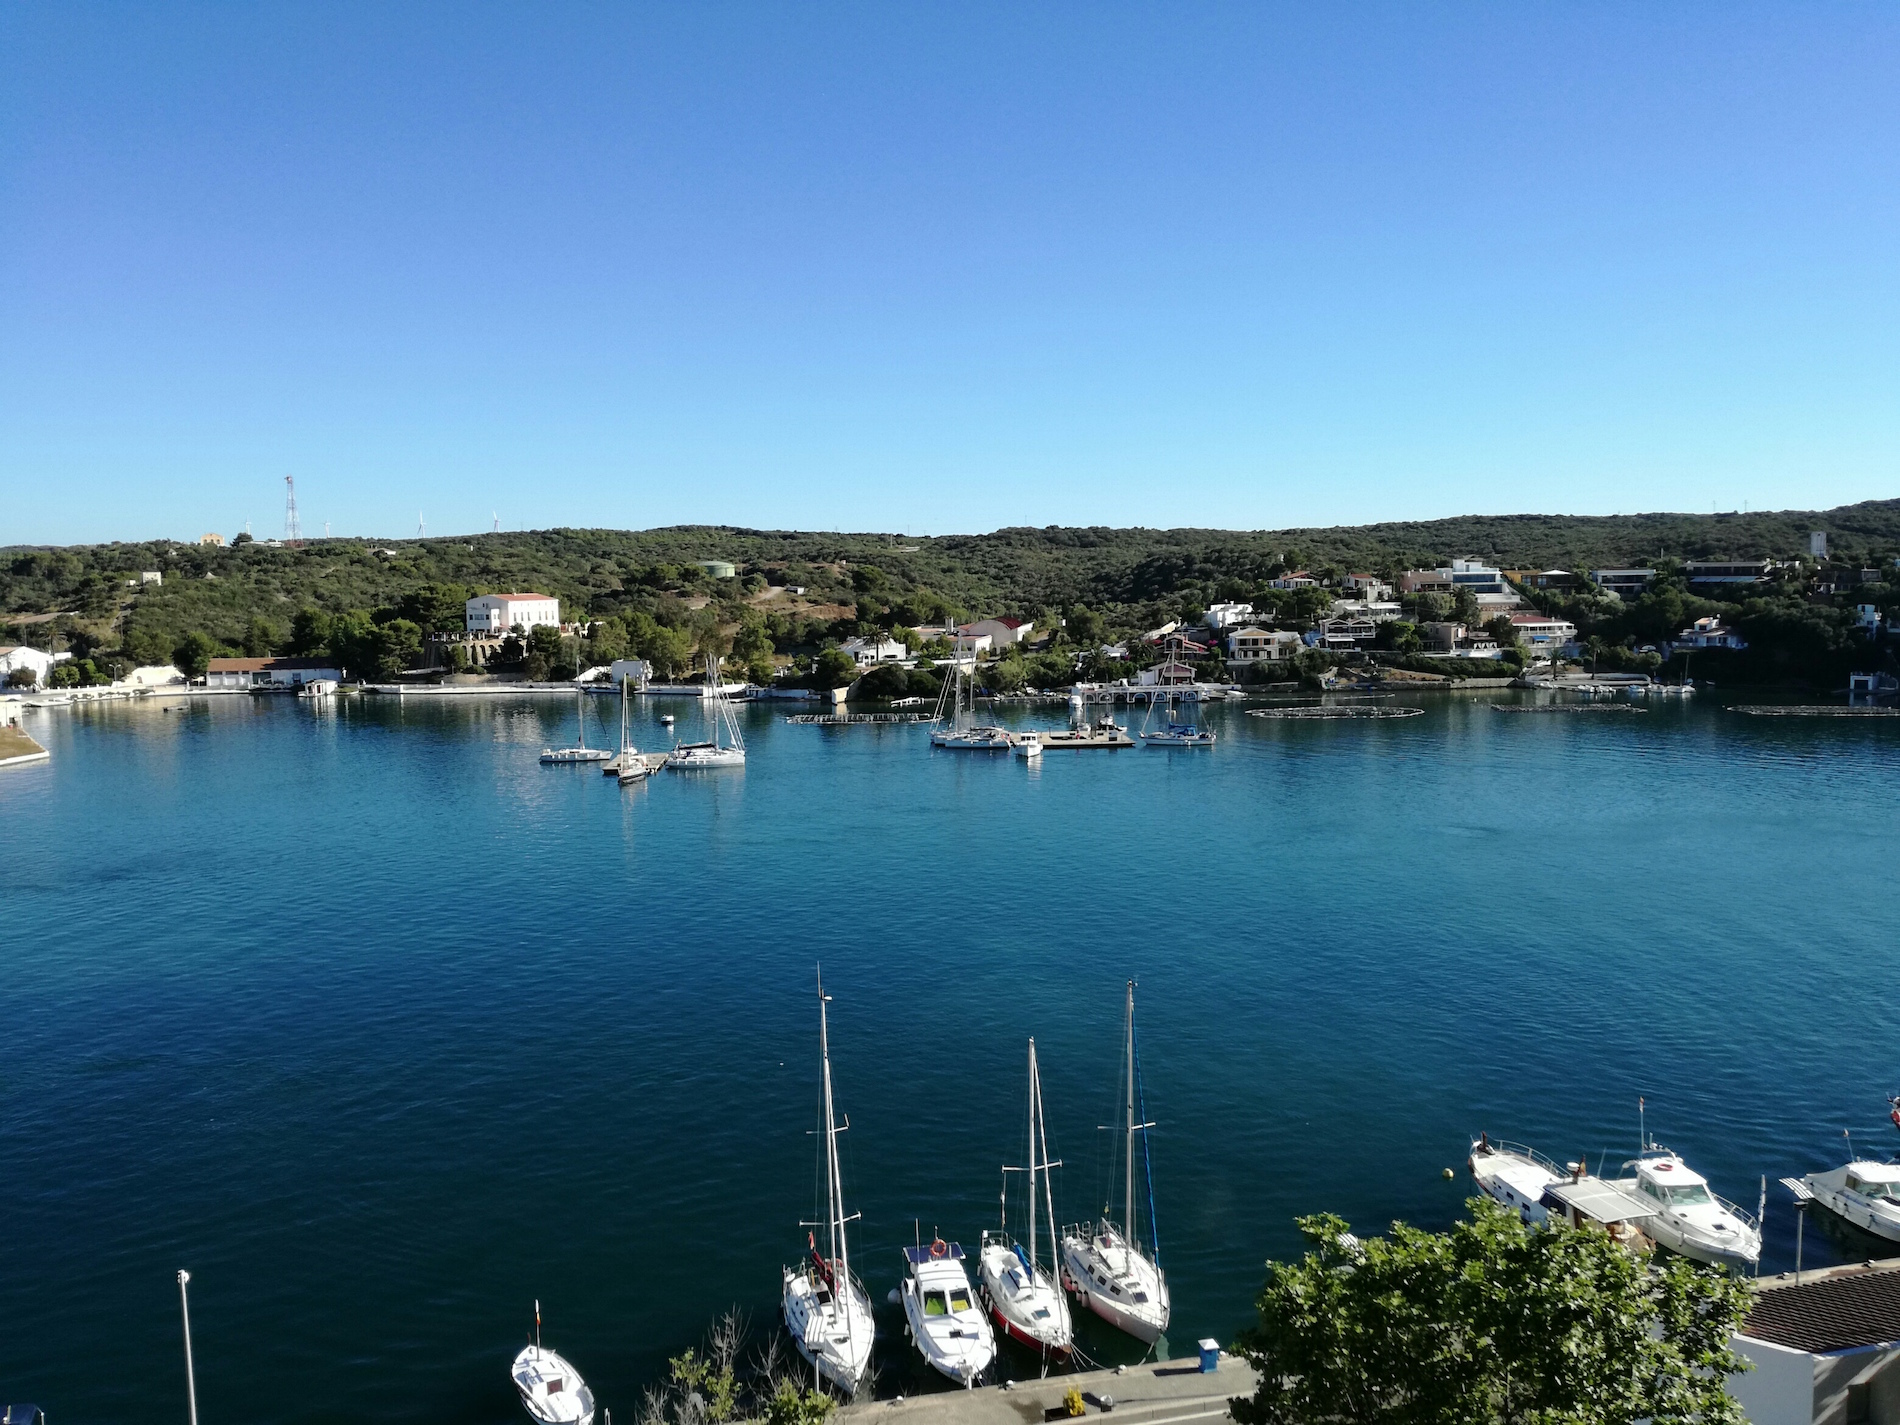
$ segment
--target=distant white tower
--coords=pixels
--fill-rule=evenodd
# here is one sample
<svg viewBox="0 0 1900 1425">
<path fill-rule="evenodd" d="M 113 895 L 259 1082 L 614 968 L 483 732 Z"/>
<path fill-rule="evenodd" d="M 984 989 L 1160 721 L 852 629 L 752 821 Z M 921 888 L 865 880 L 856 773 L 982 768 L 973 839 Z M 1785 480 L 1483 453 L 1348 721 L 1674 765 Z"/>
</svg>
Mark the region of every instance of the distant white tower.
<svg viewBox="0 0 1900 1425">
<path fill-rule="evenodd" d="M 498 512 L 491 511 L 492 524 L 492 528 L 491 532 L 499 532 L 499 523 Z"/>
<path fill-rule="evenodd" d="M 331 524 L 329 521 L 325 521 L 324 530 L 324 535 L 326 540 L 330 538 L 331 532 Z"/>
<path fill-rule="evenodd" d="M 284 540 L 286 544 L 294 546 L 301 543 L 301 532 L 294 487 L 294 477 L 287 474 L 285 478 L 287 490 L 287 497 L 284 527 Z"/>
<path fill-rule="evenodd" d="M 420 539 L 424 537 L 425 533 L 425 527 L 421 512 L 419 512 L 417 538 Z"/>
<path fill-rule="evenodd" d="M 1811 531 L 1810 536 L 1810 555 L 1818 559 L 1826 559 L 1828 535 L 1825 531 Z"/>
</svg>

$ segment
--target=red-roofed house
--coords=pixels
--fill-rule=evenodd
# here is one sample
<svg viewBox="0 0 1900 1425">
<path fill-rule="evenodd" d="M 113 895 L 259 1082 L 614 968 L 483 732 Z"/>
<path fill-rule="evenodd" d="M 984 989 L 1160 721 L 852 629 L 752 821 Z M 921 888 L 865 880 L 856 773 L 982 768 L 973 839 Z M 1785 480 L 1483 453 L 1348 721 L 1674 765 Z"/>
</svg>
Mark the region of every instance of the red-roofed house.
<svg viewBox="0 0 1900 1425">
<path fill-rule="evenodd" d="M 539 593 L 482 594 L 466 602 L 466 630 L 471 633 L 505 634 L 517 626 L 527 630 L 539 625 L 560 628 L 558 599 Z"/>
</svg>

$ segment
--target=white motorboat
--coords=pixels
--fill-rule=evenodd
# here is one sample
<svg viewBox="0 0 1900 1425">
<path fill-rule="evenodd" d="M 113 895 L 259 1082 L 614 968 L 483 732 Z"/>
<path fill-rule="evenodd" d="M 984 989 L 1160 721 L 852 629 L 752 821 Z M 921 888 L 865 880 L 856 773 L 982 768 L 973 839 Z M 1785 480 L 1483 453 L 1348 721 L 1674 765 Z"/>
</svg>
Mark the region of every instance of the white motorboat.
<svg viewBox="0 0 1900 1425">
<path fill-rule="evenodd" d="M 1139 1243 L 1134 1186 L 1135 1141 L 1139 1133 L 1147 1194 L 1151 1244 L 1154 1239 L 1154 1207 L 1146 1132 L 1153 1124 L 1135 1115 L 1140 1086 L 1133 1007 L 1134 980 L 1127 983 L 1124 1056 L 1126 1113 L 1121 1152 L 1124 1180 L 1123 1223 L 1110 1221 L 1106 1206 L 1098 1222 L 1065 1227 L 1061 1233 L 1060 1256 L 1065 1287 L 1081 1296 L 1088 1307 L 1106 1322 L 1152 1345 L 1165 1330 L 1172 1313 L 1167 1282 L 1159 1264 L 1158 1246 L 1144 1254 Z"/>
<path fill-rule="evenodd" d="M 819 1252 L 814 1235 L 808 1232 L 808 1258 L 782 1270 L 782 1313 L 795 1347 L 820 1377 L 848 1396 L 854 1396 L 868 1371 L 875 1331 L 872 1304 L 866 1290 L 850 1269 L 846 1225 L 856 1217 L 845 1213 L 836 1138 L 837 1132 L 829 1058 L 827 1002 L 820 979 L 819 990 L 824 1131 L 821 1158 L 826 1185 L 826 1251 Z"/>
<path fill-rule="evenodd" d="M 1026 1169 L 1004 1168 L 1005 1186 L 1011 1170 L 1028 1173 L 1027 1215 L 1028 1249 L 1008 1236 L 1007 1189 L 1003 1194 L 1001 1231 L 982 1234 L 978 1266 L 979 1282 L 997 1326 L 1011 1338 L 1032 1349 L 1066 1358 L 1073 1349 L 1073 1327 L 1068 1303 L 1049 1267 L 1044 1265 L 1039 1253 L 1043 1229 L 1047 1230 L 1052 1257 L 1055 1250 L 1055 1226 L 1049 1170 L 1059 1163 L 1049 1161 L 1034 1038 L 1029 1041 L 1029 1108 L 1028 1161 Z M 1038 1210 L 1038 1177 L 1041 1189 L 1041 1214 Z"/>
<path fill-rule="evenodd" d="M 950 675 L 941 692 L 935 712 L 931 741 L 933 746 L 951 750 L 996 751 L 1008 753 L 1013 745 L 1012 735 L 1003 727 L 975 723 L 973 680 L 969 671 L 974 662 L 974 651 L 966 659 L 959 639 L 957 649 L 952 655 Z"/>
<path fill-rule="evenodd" d="M 567 764 L 607 762 L 613 754 L 604 749 L 589 749 L 585 743 L 585 730 L 586 710 L 584 689 L 576 687 L 579 716 L 577 735 L 577 745 L 571 748 L 543 749 L 539 759 L 542 764 Z"/>
<path fill-rule="evenodd" d="M 1475 1183 L 1484 1194 L 1517 1214 L 1525 1223 L 1541 1223 L 1549 1216 L 1543 1197 L 1548 1187 L 1571 1176 L 1547 1157 L 1521 1144 L 1489 1140 L 1487 1134 L 1472 1142 L 1468 1162 Z"/>
<path fill-rule="evenodd" d="M 538 1300 L 535 1304 L 535 1340 L 517 1355 L 511 1368 L 511 1375 L 525 1408 L 532 1418 L 543 1425 L 591 1425 L 595 1414 L 595 1397 L 574 1367 L 556 1352 L 541 1345 L 540 1338 L 540 1310 Z"/>
<path fill-rule="evenodd" d="M 1683 1255 L 1715 1265 L 1738 1269 L 1758 1263 L 1762 1239 L 1754 1219 L 1740 1208 L 1712 1194 L 1706 1179 L 1688 1167 L 1679 1155 L 1654 1145 L 1638 1157 L 1625 1162 L 1619 1186 L 1656 1206 L 1656 1215 L 1643 1223 L 1643 1230 L 1655 1241 Z"/>
<path fill-rule="evenodd" d="M 1015 744 L 1015 755 L 1024 759 L 1035 760 L 1041 757 L 1043 749 L 1040 734 L 1032 731 L 1023 735 Z"/>
<path fill-rule="evenodd" d="M 666 727 L 672 727 L 675 723 L 675 717 L 671 714 L 663 714 L 659 720 L 662 725 Z"/>
<path fill-rule="evenodd" d="M 1806 1175 L 1802 1180 L 1820 1203 L 1855 1226 L 1888 1240 L 1900 1241 L 1900 1163 L 1856 1160 L 1840 1168 Z"/>
<path fill-rule="evenodd" d="M 666 758 L 668 769 L 685 771 L 740 767 L 745 765 L 746 755 L 742 737 L 719 679 L 719 659 L 709 653 L 707 661 L 709 685 L 702 701 L 712 726 L 712 738 L 708 741 L 676 745 Z"/>
<path fill-rule="evenodd" d="M 932 1243 L 903 1249 L 908 1272 L 901 1286 L 901 1298 L 914 1344 L 930 1365 L 951 1380 L 971 1388 L 995 1356 L 995 1340 L 964 1267 L 962 1246 L 936 1238 Z"/>
</svg>

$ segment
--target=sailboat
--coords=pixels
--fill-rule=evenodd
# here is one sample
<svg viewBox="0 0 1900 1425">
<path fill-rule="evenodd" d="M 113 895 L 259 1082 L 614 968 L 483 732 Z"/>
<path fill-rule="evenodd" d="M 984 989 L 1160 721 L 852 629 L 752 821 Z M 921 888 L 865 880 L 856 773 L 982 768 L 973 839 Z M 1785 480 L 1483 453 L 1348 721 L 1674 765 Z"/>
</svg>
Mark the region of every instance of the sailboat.
<svg viewBox="0 0 1900 1425">
<path fill-rule="evenodd" d="M 625 786 L 643 780 L 652 774 L 656 762 L 663 761 L 663 757 L 648 758 L 631 743 L 629 725 L 629 678 L 621 678 L 621 731 L 619 752 L 605 769 L 610 774 L 617 775 L 620 786 Z"/>
<path fill-rule="evenodd" d="M 1122 1224 L 1111 1221 L 1106 1206 L 1098 1222 L 1064 1227 L 1061 1237 L 1061 1262 L 1065 1285 L 1084 1299 L 1085 1304 L 1105 1321 L 1152 1345 L 1170 1320 L 1170 1298 L 1154 1239 L 1154 1211 L 1151 1170 L 1146 1172 L 1151 1253 L 1141 1251 L 1136 1214 L 1134 1166 L 1137 1134 L 1141 1135 L 1143 1162 L 1147 1165 L 1147 1129 L 1154 1125 L 1137 1119 L 1139 1073 L 1134 1026 L 1133 980 L 1127 981 L 1124 1058 L 1126 1089 L 1123 1151 L 1124 1195 Z"/>
<path fill-rule="evenodd" d="M 973 681 L 969 669 L 974 663 L 974 650 L 969 654 L 967 666 L 960 639 L 953 655 L 951 673 L 940 694 L 931 735 L 932 746 L 955 750 L 1000 751 L 1007 753 L 1013 744 L 1011 734 L 1000 726 L 976 724 L 975 718 Z"/>
<path fill-rule="evenodd" d="M 573 1366 L 557 1353 L 541 1345 L 541 1313 L 538 1299 L 535 1303 L 535 1339 L 516 1356 L 510 1372 L 525 1409 L 541 1425 L 591 1425 L 595 1414 L 595 1397 Z"/>
<path fill-rule="evenodd" d="M 1060 1163 L 1049 1160 L 1035 1040 L 1029 1039 L 1029 1152 L 1027 1169 L 1004 1168 L 1002 1227 L 997 1233 L 983 1232 L 979 1255 L 979 1281 L 998 1329 L 1025 1346 L 1061 1357 L 1073 1350 L 1073 1326 L 1067 1300 L 1039 1253 L 1041 1228 L 1047 1226 L 1051 1258 L 1055 1256 L 1055 1223 L 1049 1170 Z M 1008 1236 L 1007 1183 L 1010 1171 L 1025 1171 L 1028 1176 L 1027 1212 L 1028 1250 Z M 1038 1178 L 1040 1176 L 1042 1215 L 1038 1215 Z"/>
<path fill-rule="evenodd" d="M 868 1370 L 874 1334 L 873 1308 L 868 1293 L 850 1269 L 846 1225 L 857 1216 L 844 1211 L 836 1124 L 828 1046 L 827 1002 L 820 976 L 819 989 L 824 1128 L 821 1154 L 826 1186 L 826 1250 L 820 1254 L 814 1234 L 808 1231 L 808 1259 L 782 1269 L 782 1314 L 796 1349 L 813 1367 L 817 1375 L 849 1396 L 854 1395 Z"/>
<path fill-rule="evenodd" d="M 709 686 L 706 699 L 707 714 L 712 726 L 712 739 L 706 742 L 677 744 L 667 756 L 665 766 L 675 770 L 711 769 L 744 766 L 746 757 L 743 741 L 730 706 L 720 685 L 718 657 L 709 653 L 707 659 Z"/>
<path fill-rule="evenodd" d="M 1157 707 L 1162 705 L 1162 689 L 1158 688 L 1150 701 L 1140 736 L 1145 745 L 1159 747 L 1207 747 L 1215 744 L 1216 736 L 1211 730 L 1201 729 L 1194 721 L 1183 721 L 1177 712 L 1178 690 L 1173 683 L 1165 685 L 1165 714 L 1159 727 L 1153 726 Z M 1183 640 L 1170 638 L 1164 664 L 1185 662 Z"/>
<path fill-rule="evenodd" d="M 571 748 L 543 749 L 539 759 L 542 764 L 569 764 L 603 762 L 609 760 L 613 754 L 604 749 L 589 749 L 585 743 L 585 730 L 586 710 L 584 690 L 576 684 L 578 718 L 577 745 Z"/>
</svg>

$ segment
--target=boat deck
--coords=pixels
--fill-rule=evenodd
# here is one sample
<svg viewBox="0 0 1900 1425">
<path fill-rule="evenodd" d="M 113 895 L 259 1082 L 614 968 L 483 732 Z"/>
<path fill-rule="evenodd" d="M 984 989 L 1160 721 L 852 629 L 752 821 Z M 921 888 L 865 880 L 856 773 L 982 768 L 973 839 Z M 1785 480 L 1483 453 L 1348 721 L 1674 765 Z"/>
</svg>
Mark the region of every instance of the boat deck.
<svg viewBox="0 0 1900 1425">
<path fill-rule="evenodd" d="M 1057 1374 L 1004 1387 L 947 1390 L 901 1400 L 869 1401 L 845 1406 L 838 1418 L 859 1425 L 888 1422 L 892 1425 L 1042 1425 L 1046 1409 L 1060 1406 L 1068 1389 L 1082 1391 L 1090 1419 L 1104 1412 L 1096 1402 L 1112 1398 L 1115 1421 L 1135 1425 L 1182 1425 L 1186 1422 L 1212 1422 L 1228 1419 L 1230 1398 L 1252 1394 L 1258 1374 L 1243 1360 L 1223 1354 L 1217 1373 L 1202 1373 L 1193 1359 L 1073 1374 Z"/>
</svg>

